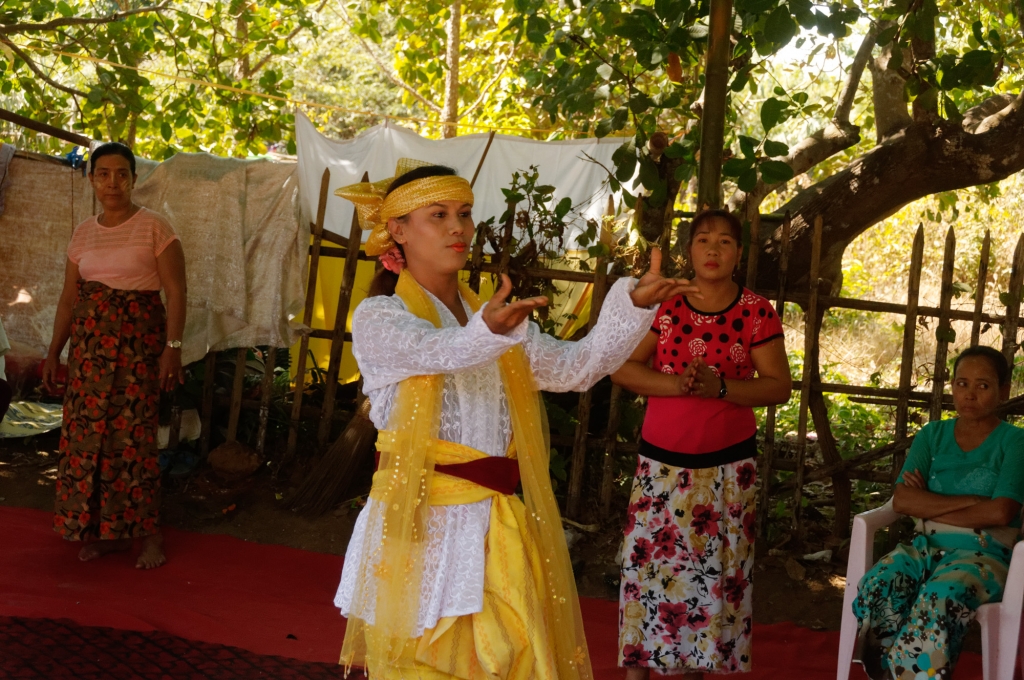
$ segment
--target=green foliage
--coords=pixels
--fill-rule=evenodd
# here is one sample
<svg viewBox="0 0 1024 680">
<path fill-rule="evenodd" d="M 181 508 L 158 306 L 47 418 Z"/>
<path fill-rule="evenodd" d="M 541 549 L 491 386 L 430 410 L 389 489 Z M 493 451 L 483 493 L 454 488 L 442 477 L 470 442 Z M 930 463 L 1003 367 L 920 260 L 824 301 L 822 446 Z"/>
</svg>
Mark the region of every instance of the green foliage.
<svg viewBox="0 0 1024 680">
<path fill-rule="evenodd" d="M 773 186 L 792 179 L 785 139 L 794 133 L 803 136 L 824 127 L 832 116 L 841 79 L 819 71 L 795 89 L 778 86 L 785 73 L 803 73 L 786 64 L 793 54 L 782 49 L 793 44 L 804 50 L 806 67 L 823 48 L 829 60 L 856 48 L 842 40 L 863 31 L 869 21 L 883 27 L 875 42 L 903 47 L 922 37 L 935 41 L 936 57 L 889 64 L 907 80 L 907 99 L 931 98 L 950 122 L 958 122 L 967 108 L 996 91 L 1013 91 L 1021 85 L 1019 21 L 1000 4 L 989 0 L 977 3 L 931 0 L 924 2 L 819 2 L 815 0 L 744 0 L 736 2 L 726 144 L 741 147 L 726 164 L 723 174 L 746 192 L 759 180 Z M 542 52 L 543 58 L 523 66 L 522 77 L 536 94 L 532 104 L 547 113 L 550 122 L 600 136 L 624 134 L 632 139 L 615 157 L 612 173 L 617 182 L 627 182 L 640 170 L 634 191 L 644 190 L 660 201 L 665 189 L 650 173 L 644 174 L 644 156 L 650 137 L 657 129 L 690 143 L 696 153 L 695 110 L 703 88 L 703 58 L 707 43 L 709 3 L 692 0 L 645 0 L 630 5 L 611 0 L 572 0 L 557 5 L 547 0 L 517 0 L 509 26 L 519 40 Z M 864 144 L 823 164 L 823 173 L 869 148 L 873 142 L 864 135 Z M 873 125 L 874 116 L 858 95 L 854 112 L 863 128 Z M 757 139 L 751 150 L 744 143 L 743 136 Z M 761 131 L 750 130 L 753 119 L 761 121 Z M 852 59 L 844 59 L 840 68 L 847 68 Z"/>
<path fill-rule="evenodd" d="M 0 71 L 4 71 L 2 99 L 6 107 L 55 126 L 76 129 L 93 138 L 126 141 L 147 157 L 165 158 L 182 149 L 205 150 L 225 155 L 262 153 L 275 143 L 293 149 L 292 115 L 282 102 L 186 82 L 176 82 L 151 75 L 148 71 L 170 73 L 189 79 L 286 98 L 295 85 L 282 71 L 281 61 L 291 48 L 290 40 L 301 33 L 317 35 L 311 0 L 269 0 L 261 2 L 168 2 L 150 9 L 141 2 L 98 3 L 85 0 L 7 0 L 0 11 Z"/>
</svg>

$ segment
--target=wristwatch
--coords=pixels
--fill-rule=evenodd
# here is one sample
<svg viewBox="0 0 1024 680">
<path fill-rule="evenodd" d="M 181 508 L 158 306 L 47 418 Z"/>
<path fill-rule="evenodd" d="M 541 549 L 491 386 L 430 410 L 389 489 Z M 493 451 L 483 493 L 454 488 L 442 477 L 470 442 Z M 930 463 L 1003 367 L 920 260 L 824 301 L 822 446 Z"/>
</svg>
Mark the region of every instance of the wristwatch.
<svg viewBox="0 0 1024 680">
<path fill-rule="evenodd" d="M 717 398 L 719 399 L 723 399 L 727 396 L 728 392 L 725 380 L 719 375 L 721 386 Z"/>
<path fill-rule="evenodd" d="M 182 345 L 182 341 L 178 340 L 169 340 L 166 342 L 166 346 L 173 349 L 181 349 Z"/>
</svg>

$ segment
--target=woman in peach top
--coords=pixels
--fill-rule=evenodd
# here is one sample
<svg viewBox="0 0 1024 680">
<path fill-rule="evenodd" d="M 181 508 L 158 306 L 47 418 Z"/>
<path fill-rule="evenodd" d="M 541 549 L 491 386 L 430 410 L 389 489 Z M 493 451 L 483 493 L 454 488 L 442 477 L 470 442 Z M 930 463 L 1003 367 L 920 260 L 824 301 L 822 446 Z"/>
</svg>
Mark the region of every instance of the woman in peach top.
<svg viewBox="0 0 1024 680">
<path fill-rule="evenodd" d="M 148 570 L 166 562 L 159 527 L 160 487 L 157 439 L 160 389 L 169 390 L 184 379 L 181 363 L 181 341 L 185 319 L 186 289 L 182 244 L 165 217 L 131 202 L 136 178 L 134 154 L 124 144 L 106 143 L 91 152 L 89 178 L 103 211 L 76 227 L 69 246 L 63 290 L 57 308 L 52 339 L 43 374 L 44 385 L 52 387 L 63 348 L 71 339 L 56 492 L 54 528 L 63 538 L 86 542 L 78 556 L 83 562 L 132 548 L 134 538 L 142 538 L 142 549 L 135 566 Z M 166 293 L 166 309 L 160 298 L 161 288 Z"/>
</svg>

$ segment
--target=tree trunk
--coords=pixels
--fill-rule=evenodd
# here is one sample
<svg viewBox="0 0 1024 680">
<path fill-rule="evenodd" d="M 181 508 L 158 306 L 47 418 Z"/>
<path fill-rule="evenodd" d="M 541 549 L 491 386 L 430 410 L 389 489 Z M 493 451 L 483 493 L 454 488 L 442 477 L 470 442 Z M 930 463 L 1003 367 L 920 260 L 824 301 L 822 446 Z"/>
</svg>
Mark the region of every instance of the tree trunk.
<svg viewBox="0 0 1024 680">
<path fill-rule="evenodd" d="M 449 8 L 450 12 L 447 28 L 447 48 L 446 59 L 448 67 L 445 84 L 445 96 L 442 114 L 442 122 L 446 123 L 443 128 L 443 138 L 454 138 L 457 134 L 457 129 L 454 124 L 458 121 L 459 103 L 459 70 L 461 27 L 461 0 L 454 0 Z"/>
<path fill-rule="evenodd" d="M 731 52 L 732 0 L 712 0 L 709 19 L 710 23 L 709 45 L 706 60 L 706 72 L 703 109 L 701 119 L 700 156 L 698 176 L 698 211 L 706 205 L 712 208 L 720 208 L 722 204 L 721 174 L 723 161 L 724 133 L 729 74 L 729 63 Z"/>
<path fill-rule="evenodd" d="M 974 135 L 962 126 L 940 120 L 936 122 L 914 122 L 832 176 L 801 192 L 779 210 L 792 213 L 792 252 L 789 262 L 789 280 L 795 286 L 805 286 L 811 258 L 811 227 L 815 216 L 822 215 L 825 225 L 820 276 L 837 284 L 840 278 L 843 252 L 849 243 L 866 230 L 915 200 L 931 194 L 999 181 L 1024 169 L 1024 95 L 1020 95 L 1008 106 L 984 119 Z M 757 280 L 758 288 L 773 289 L 777 286 L 777 267 L 780 233 L 769 233 L 762 237 L 763 254 Z"/>
</svg>

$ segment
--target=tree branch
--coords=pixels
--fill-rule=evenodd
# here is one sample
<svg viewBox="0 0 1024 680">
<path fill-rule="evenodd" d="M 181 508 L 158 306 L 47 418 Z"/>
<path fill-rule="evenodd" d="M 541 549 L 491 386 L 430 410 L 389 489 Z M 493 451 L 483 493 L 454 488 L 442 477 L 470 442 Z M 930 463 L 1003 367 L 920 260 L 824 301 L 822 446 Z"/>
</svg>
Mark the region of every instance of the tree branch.
<svg viewBox="0 0 1024 680">
<path fill-rule="evenodd" d="M 833 119 L 839 126 L 848 125 L 851 109 L 865 68 L 872 54 L 878 32 L 876 26 L 872 25 L 865 35 L 852 64 L 838 101 Z"/>
<path fill-rule="evenodd" d="M 250 73 L 253 74 L 258 73 L 270 60 L 275 55 L 271 54 L 268 54 L 255 65 L 251 69 Z M 287 35 L 283 40 L 288 44 L 296 35 L 302 31 L 303 27 L 300 25 Z M 314 12 L 318 13 L 321 12 L 326 5 L 327 0 L 322 0 Z"/>
<path fill-rule="evenodd" d="M 485 85 L 481 90 L 479 95 L 476 100 L 459 115 L 459 120 L 463 119 L 478 107 L 484 100 L 487 93 L 502 77 L 515 53 L 515 45 L 512 50 L 492 80 Z"/>
<path fill-rule="evenodd" d="M 868 66 L 872 75 L 872 94 L 875 117 L 876 139 L 878 143 L 906 128 L 913 122 L 903 97 L 905 78 L 898 72 L 888 68 L 893 48 L 897 46 L 896 38 L 889 44 L 884 46 L 879 57 L 869 62 Z M 892 22 L 881 22 L 878 27 L 880 31 L 892 25 Z M 912 56 L 904 49 L 904 63 L 908 62 Z"/>
<path fill-rule="evenodd" d="M 441 107 L 425 98 L 389 68 L 363 38 L 355 32 L 354 27 L 343 5 L 339 4 L 341 12 L 335 11 L 347 26 L 352 34 L 386 77 L 394 83 L 406 91 L 430 110 L 436 113 L 441 114 Z"/>
<path fill-rule="evenodd" d="M 963 129 L 972 133 L 977 133 L 980 125 L 991 116 L 1001 111 L 1006 107 L 1014 103 L 1017 97 L 1011 94 L 997 94 L 965 112 L 962 124 Z"/>
<path fill-rule="evenodd" d="M 1022 93 L 1008 106 L 986 118 L 974 134 L 948 121 L 916 122 L 850 163 L 846 168 L 800 193 L 778 210 L 792 213 L 792 250 L 789 262 L 789 280 L 796 285 L 805 285 L 811 256 L 811 223 L 820 215 L 826 226 L 821 265 L 821 277 L 836 283 L 841 275 L 842 257 L 846 246 L 860 234 L 910 203 L 928 195 L 999 181 L 1024 169 L 1024 97 Z M 762 259 L 757 286 L 770 289 L 777 285 L 777 269 Z M 770 262 L 777 259 L 779 239 L 773 234 L 765 243 L 764 257 Z"/>
<path fill-rule="evenodd" d="M 43 31 L 49 31 L 69 26 L 94 25 L 112 23 L 133 15 L 152 12 L 158 12 L 169 8 L 166 2 L 158 5 L 134 9 L 115 13 L 105 17 L 68 17 L 57 19 L 42 23 L 18 23 L 6 25 L 0 24 L 0 34 L 11 35 L 9 34 Z"/>
<path fill-rule="evenodd" d="M 832 119 L 826 126 L 807 137 L 790 150 L 788 155 L 779 159 L 791 167 L 795 176 L 802 174 L 826 159 L 860 142 L 860 127 L 849 122 L 852 105 L 864 71 L 870 59 L 878 29 L 873 25 L 866 34 L 850 67 Z M 728 201 L 729 208 L 735 211 L 741 203 L 746 203 L 748 210 L 759 205 L 766 197 L 787 184 L 783 182 L 768 185 L 759 179 L 754 189 L 746 194 L 737 190 Z"/>
<path fill-rule="evenodd" d="M 11 41 L 4 37 L 0 37 L 0 42 L 8 46 L 18 57 L 22 59 L 33 73 L 39 78 L 51 86 L 68 94 L 87 97 L 87 94 L 76 89 L 68 87 L 48 77 L 28 55 L 15 44 Z"/>
</svg>

